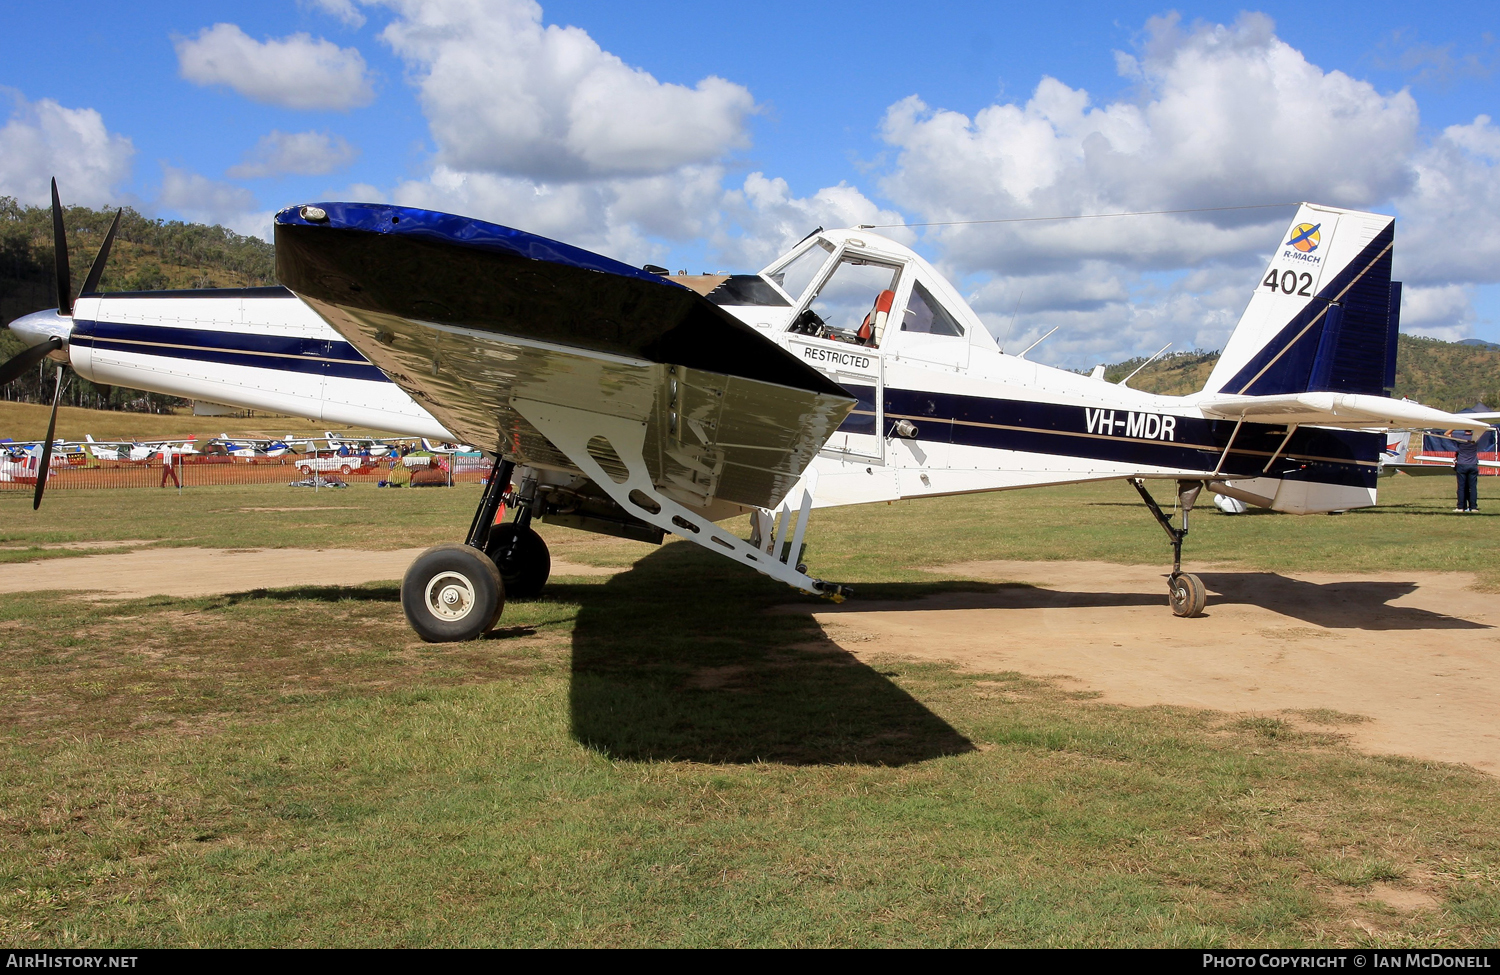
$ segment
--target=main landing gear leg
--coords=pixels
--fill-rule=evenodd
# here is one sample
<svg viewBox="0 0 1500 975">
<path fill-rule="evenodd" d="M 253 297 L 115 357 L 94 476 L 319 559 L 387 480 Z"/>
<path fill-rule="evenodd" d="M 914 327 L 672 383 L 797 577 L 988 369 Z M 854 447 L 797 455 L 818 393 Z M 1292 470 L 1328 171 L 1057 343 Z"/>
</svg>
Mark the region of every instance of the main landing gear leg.
<svg viewBox="0 0 1500 975">
<path fill-rule="evenodd" d="M 1195 574 L 1181 572 L 1181 552 L 1183 539 L 1188 535 L 1189 513 L 1204 484 L 1199 481 L 1177 481 L 1178 501 L 1182 514 L 1182 528 L 1173 527 L 1170 519 L 1147 490 L 1142 479 L 1135 478 L 1131 481 L 1150 511 L 1167 534 L 1173 545 L 1174 559 L 1173 569 L 1168 581 L 1169 599 L 1172 610 L 1176 616 L 1188 618 L 1201 616 L 1206 604 L 1206 587 Z"/>
<path fill-rule="evenodd" d="M 414 631 L 426 642 L 459 642 L 477 638 L 494 626 L 504 607 L 506 588 L 494 560 L 484 550 L 493 533 L 491 529 L 514 468 L 513 462 L 497 458 L 464 545 L 452 543 L 432 547 L 416 559 L 402 579 L 401 596 L 403 610 Z"/>
<path fill-rule="evenodd" d="M 536 479 L 530 476 L 524 478 L 519 492 L 511 498 L 517 512 L 514 521 L 491 526 L 487 539 L 478 543 L 497 565 L 508 596 L 515 599 L 529 600 L 538 597 L 550 574 L 550 553 L 543 539 L 530 525 L 536 501 Z M 508 485 L 511 473 L 508 469 L 500 480 L 501 485 Z M 494 512 L 492 508 L 488 521 L 493 522 Z"/>
</svg>

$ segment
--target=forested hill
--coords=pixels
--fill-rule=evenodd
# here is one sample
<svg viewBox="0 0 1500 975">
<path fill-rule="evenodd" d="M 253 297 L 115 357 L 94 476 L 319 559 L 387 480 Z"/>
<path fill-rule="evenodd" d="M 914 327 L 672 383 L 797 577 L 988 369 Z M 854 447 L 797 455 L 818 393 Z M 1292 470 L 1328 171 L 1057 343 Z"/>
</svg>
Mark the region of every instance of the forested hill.
<svg viewBox="0 0 1500 975">
<path fill-rule="evenodd" d="M 100 289 L 110 291 L 205 287 L 239 287 L 275 284 L 273 246 L 259 238 L 243 236 L 222 227 L 148 219 L 131 208 L 125 208 Z M 0 197 L 0 323 L 55 304 L 54 263 L 50 208 L 23 206 L 10 197 Z M 81 287 L 115 211 L 73 207 L 65 210 L 73 288 Z"/>
<path fill-rule="evenodd" d="M 1465 408 L 1481 402 L 1500 409 L 1500 346 L 1448 342 L 1404 335 L 1399 335 L 1395 397 L 1408 397 L 1429 406 L 1452 411 Z M 1202 389 L 1220 353 L 1197 350 L 1165 356 L 1142 371 L 1129 383 L 1133 388 L 1173 395 L 1182 395 Z M 1139 357 L 1106 367 L 1105 378 L 1110 382 L 1118 381 L 1140 366 L 1144 359 Z"/>
</svg>

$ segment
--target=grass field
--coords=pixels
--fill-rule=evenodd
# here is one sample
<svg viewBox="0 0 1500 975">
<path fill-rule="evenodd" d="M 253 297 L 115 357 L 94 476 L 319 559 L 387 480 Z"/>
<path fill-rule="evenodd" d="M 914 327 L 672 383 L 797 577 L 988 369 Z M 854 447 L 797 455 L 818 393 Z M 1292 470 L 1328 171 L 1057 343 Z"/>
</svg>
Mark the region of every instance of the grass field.
<svg viewBox="0 0 1500 975">
<path fill-rule="evenodd" d="M 0 832 L 0 941 L 8 944 L 349 945 L 1495 945 L 1500 928 L 1500 783 L 1467 769 L 1357 754 L 1339 741 L 1340 715 L 1317 716 L 1327 733 L 1295 732 L 1287 722 L 1181 709 L 1115 707 L 1015 673 L 979 674 L 891 658 L 870 667 L 828 642 L 807 616 L 767 611 L 802 598 L 683 542 L 655 548 L 547 529 L 555 553 L 576 562 L 633 566 L 613 578 L 557 578 L 543 600 L 508 605 L 501 631 L 470 645 L 426 646 L 410 638 L 392 584 L 101 603 L 60 595 L 0 595 Z M 922 570 L 966 559 L 1061 558 L 1165 563 L 1168 545 L 1124 484 L 816 512 L 809 561 L 816 575 L 857 584 L 861 599 L 890 600 L 980 585 Z M 7 547 L 106 538 L 185 544 L 395 548 L 453 538 L 464 530 L 478 490 L 310 492 L 259 486 L 174 492 L 57 492 L 35 517 L 24 500 L 0 496 Z M 1270 570 L 1460 569 L 1496 586 L 1493 517 L 1450 517 L 1449 479 L 1395 479 L 1382 486 L 1387 505 L 1339 517 L 1195 516 L 1188 558 Z"/>
</svg>

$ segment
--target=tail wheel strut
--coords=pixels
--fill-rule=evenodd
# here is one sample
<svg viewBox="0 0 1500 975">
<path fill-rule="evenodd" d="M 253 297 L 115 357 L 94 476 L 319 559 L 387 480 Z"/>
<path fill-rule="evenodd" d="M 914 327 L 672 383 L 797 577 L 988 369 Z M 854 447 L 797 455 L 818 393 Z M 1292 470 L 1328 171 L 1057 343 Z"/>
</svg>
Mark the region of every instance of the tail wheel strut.
<svg viewBox="0 0 1500 975">
<path fill-rule="evenodd" d="M 1173 546 L 1173 568 L 1168 580 L 1169 603 L 1175 616 L 1186 618 L 1199 617 L 1205 608 L 1207 597 L 1206 588 L 1200 578 L 1193 574 L 1181 572 L 1181 557 L 1182 543 L 1188 533 L 1189 513 L 1203 486 L 1200 481 L 1177 481 L 1178 498 L 1182 513 L 1182 527 L 1176 527 L 1147 490 L 1142 479 L 1132 477 L 1131 482 L 1157 521 L 1167 534 Z"/>
</svg>

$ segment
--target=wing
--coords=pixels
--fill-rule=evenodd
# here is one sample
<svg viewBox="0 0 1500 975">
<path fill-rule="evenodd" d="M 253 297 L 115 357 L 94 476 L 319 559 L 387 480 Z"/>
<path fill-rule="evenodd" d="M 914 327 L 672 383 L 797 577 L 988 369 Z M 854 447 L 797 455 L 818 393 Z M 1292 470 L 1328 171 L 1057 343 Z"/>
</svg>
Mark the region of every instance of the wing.
<svg viewBox="0 0 1500 975">
<path fill-rule="evenodd" d="M 323 204 L 278 213 L 276 229 L 278 277 L 457 437 L 537 467 L 604 475 L 624 485 L 626 471 L 643 466 L 653 486 L 671 499 L 702 509 L 719 500 L 756 507 L 776 507 L 855 404 L 837 385 L 698 294 L 660 277 L 562 243 L 466 218 L 394 206 Z M 602 431 L 575 443 L 571 431 L 587 427 Z"/>
</svg>

